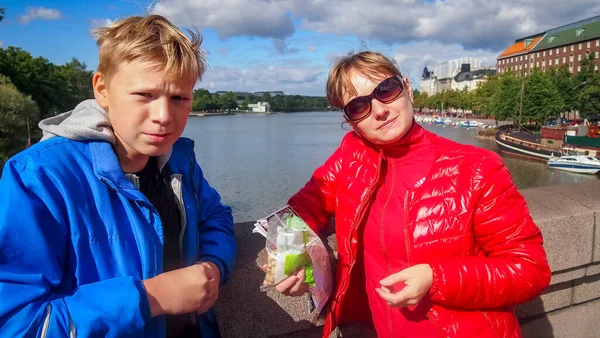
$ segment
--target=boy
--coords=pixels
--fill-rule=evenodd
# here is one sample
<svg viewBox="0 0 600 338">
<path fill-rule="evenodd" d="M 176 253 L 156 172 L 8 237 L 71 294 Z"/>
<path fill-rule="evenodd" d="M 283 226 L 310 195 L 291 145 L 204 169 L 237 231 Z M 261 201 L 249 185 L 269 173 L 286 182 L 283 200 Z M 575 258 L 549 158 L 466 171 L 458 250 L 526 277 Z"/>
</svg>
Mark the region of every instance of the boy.
<svg viewBox="0 0 600 338">
<path fill-rule="evenodd" d="M 174 336 L 219 337 L 219 332 L 213 307 L 218 295 L 218 290 L 230 277 L 236 250 L 231 209 L 221 203 L 219 194 L 208 185 L 196 160 L 192 140 L 181 138 L 191 107 L 193 88 L 205 68 L 198 35 L 187 36 L 161 16 L 153 15 L 144 17 L 129 17 L 95 32 L 99 49 L 99 67 L 93 78 L 95 100 L 83 101 L 73 111 L 39 122 L 44 134 L 43 141 L 16 155 L 6 163 L 0 185 L 0 336 L 72 337 L 109 336 Z"/>
</svg>

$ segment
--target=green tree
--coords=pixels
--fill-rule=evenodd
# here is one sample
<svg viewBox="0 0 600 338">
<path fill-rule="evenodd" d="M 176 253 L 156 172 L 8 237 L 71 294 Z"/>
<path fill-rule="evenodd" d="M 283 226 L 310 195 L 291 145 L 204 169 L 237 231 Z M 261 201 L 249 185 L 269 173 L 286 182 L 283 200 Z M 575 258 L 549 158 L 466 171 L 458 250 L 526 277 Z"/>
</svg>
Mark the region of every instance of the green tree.
<svg viewBox="0 0 600 338">
<path fill-rule="evenodd" d="M 211 110 L 211 108 L 215 106 L 215 104 L 209 91 L 205 89 L 195 89 L 193 93 L 192 110 L 195 111 L 206 111 Z"/>
<path fill-rule="evenodd" d="M 5 49 L 0 48 L 0 73 L 9 77 L 11 81 L 20 92 L 31 97 L 37 103 L 42 118 L 54 115 L 60 112 L 74 108 L 69 105 L 69 85 L 67 79 L 61 75 L 60 68 L 51 63 L 46 59 L 41 57 L 33 58 L 31 54 L 19 48 L 13 47 L 9 47 Z"/>
<path fill-rule="evenodd" d="M 511 72 L 507 72 L 498 77 L 496 89 L 493 94 L 490 105 L 491 110 L 495 113 L 495 119 L 499 121 L 508 120 L 518 123 L 521 83 L 522 79 Z"/>
<path fill-rule="evenodd" d="M 473 113 L 484 116 L 489 117 L 495 116 L 492 104 L 492 100 L 498 87 L 498 77 L 494 76 L 490 76 L 486 81 L 479 83 L 477 87 L 471 94 L 471 104 Z"/>
<path fill-rule="evenodd" d="M 30 97 L 20 93 L 8 77 L 0 74 L 0 169 L 8 158 L 27 147 L 29 134 L 29 130 L 33 131 L 37 130 L 35 122 L 39 120 L 39 113 L 37 105 Z M 33 137 L 39 136 L 38 134 L 34 134 Z"/>
<path fill-rule="evenodd" d="M 556 88 L 553 84 L 548 74 L 536 68 L 525 79 L 523 98 L 523 121 L 528 120 L 534 121 L 540 125 L 544 123 L 548 117 L 557 116 L 563 112 L 564 104 Z"/>
<path fill-rule="evenodd" d="M 581 116 L 586 117 L 590 115 L 597 115 L 600 111 L 600 74 L 596 71 L 588 76 L 585 84 L 580 87 L 579 96 L 579 105 L 578 109 Z"/>
<path fill-rule="evenodd" d="M 74 58 L 71 61 L 58 68 L 59 76 L 62 77 L 67 85 L 64 95 L 66 95 L 63 104 L 64 105 L 63 109 L 68 110 L 73 108 L 80 102 L 94 97 L 92 83 L 93 73 L 92 71 L 88 71 L 86 65 Z"/>
<path fill-rule="evenodd" d="M 248 110 L 248 104 L 252 103 L 247 95 L 241 103 L 240 106 L 241 111 L 242 110 Z"/>
<path fill-rule="evenodd" d="M 422 110 L 427 107 L 427 103 L 429 98 L 429 96 L 427 92 L 423 92 L 425 93 L 420 93 L 419 95 L 414 97 L 414 107 L 420 110 Z"/>
<path fill-rule="evenodd" d="M 234 110 L 238 107 L 237 100 L 234 92 L 228 92 L 220 95 L 218 99 L 219 109 L 228 110 Z"/>
<path fill-rule="evenodd" d="M 596 60 L 595 53 L 588 53 L 587 57 L 580 63 L 580 71 L 577 75 L 575 81 L 577 84 L 576 94 L 578 99 L 577 109 L 582 117 L 598 114 L 600 110 L 600 89 L 599 74 L 596 68 L 598 65 L 598 60 Z"/>
<path fill-rule="evenodd" d="M 563 104 L 561 111 L 564 112 L 569 112 L 574 109 L 578 106 L 578 96 L 576 92 L 574 92 L 575 86 L 574 80 L 572 75 L 566 67 L 551 68 L 547 73 L 549 78 L 557 92 L 557 93 Z"/>
</svg>

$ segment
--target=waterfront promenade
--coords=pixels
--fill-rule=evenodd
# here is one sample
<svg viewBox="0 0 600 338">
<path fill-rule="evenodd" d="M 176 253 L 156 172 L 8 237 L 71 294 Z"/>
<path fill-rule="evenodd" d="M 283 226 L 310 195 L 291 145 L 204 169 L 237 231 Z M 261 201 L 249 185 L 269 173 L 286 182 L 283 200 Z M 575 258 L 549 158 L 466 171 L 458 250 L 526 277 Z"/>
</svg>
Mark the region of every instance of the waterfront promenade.
<svg viewBox="0 0 600 338">
<path fill-rule="evenodd" d="M 523 336 L 527 338 L 550 337 L 568 337 L 589 338 L 598 337 L 597 323 L 600 310 L 600 197 L 600 180 L 582 183 L 541 187 L 520 190 L 527 200 L 532 216 L 542 231 L 549 260 L 553 273 L 551 285 L 539 298 L 517 307 L 516 312 L 521 322 Z M 321 336 L 320 321 L 307 313 L 307 296 L 297 298 L 285 297 L 272 290 L 264 294 L 258 290 L 265 275 L 260 267 L 266 260 L 264 237 L 251 233 L 253 222 L 237 223 L 235 228 L 239 251 L 231 283 L 222 289 L 217 308 L 224 337 L 299 337 L 316 338 Z M 343 337 L 371 337 L 373 332 L 369 325 L 355 324 L 342 327 Z M 335 239 L 332 235 L 328 241 L 335 255 Z"/>
</svg>

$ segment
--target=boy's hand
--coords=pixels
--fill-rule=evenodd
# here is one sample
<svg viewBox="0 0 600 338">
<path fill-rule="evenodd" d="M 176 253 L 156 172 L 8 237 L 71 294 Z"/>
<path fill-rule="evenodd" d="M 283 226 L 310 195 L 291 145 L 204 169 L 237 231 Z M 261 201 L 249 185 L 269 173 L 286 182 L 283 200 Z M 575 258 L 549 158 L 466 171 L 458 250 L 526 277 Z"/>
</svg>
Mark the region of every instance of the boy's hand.
<svg viewBox="0 0 600 338">
<path fill-rule="evenodd" d="M 163 273 L 155 277 L 142 281 L 146 291 L 150 306 L 152 318 L 164 314 L 169 314 L 174 315 L 188 313 L 195 313 L 200 314 L 205 312 L 213 306 L 218 297 L 218 291 L 220 280 L 220 272 L 218 268 L 214 263 L 208 262 L 199 262 L 191 266 Z"/>
<path fill-rule="evenodd" d="M 433 276 L 433 272 L 429 264 L 418 264 L 391 275 L 380 281 L 382 288 L 376 288 L 377 293 L 392 307 L 397 308 L 417 305 L 430 289 L 432 284 Z M 394 285 L 398 283 L 402 283 L 406 285 L 399 291 L 394 293 Z"/>
<path fill-rule="evenodd" d="M 275 289 L 279 292 L 287 296 L 291 296 L 295 297 L 304 295 L 309 289 L 309 285 L 304 282 L 305 276 L 305 268 L 303 267 L 295 273 L 295 274 L 290 276 L 279 283 L 275 285 Z M 266 270 L 266 266 L 264 266 L 262 270 Z"/>
</svg>

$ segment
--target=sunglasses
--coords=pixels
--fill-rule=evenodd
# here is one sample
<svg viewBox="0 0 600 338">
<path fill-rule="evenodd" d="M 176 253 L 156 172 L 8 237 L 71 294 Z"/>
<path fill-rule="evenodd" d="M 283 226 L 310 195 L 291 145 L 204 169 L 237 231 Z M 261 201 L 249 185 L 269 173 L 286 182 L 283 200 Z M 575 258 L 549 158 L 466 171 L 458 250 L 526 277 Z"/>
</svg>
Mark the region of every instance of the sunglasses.
<svg viewBox="0 0 600 338">
<path fill-rule="evenodd" d="M 398 76 L 394 76 L 384 80 L 378 84 L 371 94 L 354 98 L 343 107 L 343 111 L 348 120 L 355 122 L 362 120 L 369 116 L 372 110 L 372 100 L 376 99 L 381 102 L 386 104 L 391 102 L 398 98 L 402 93 L 404 89 L 401 78 Z"/>
</svg>

